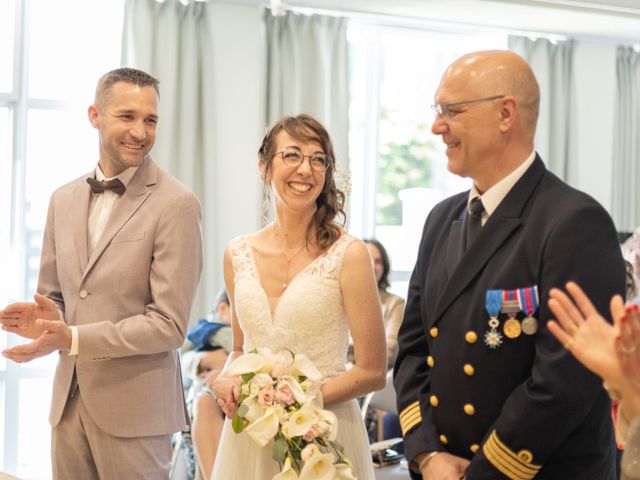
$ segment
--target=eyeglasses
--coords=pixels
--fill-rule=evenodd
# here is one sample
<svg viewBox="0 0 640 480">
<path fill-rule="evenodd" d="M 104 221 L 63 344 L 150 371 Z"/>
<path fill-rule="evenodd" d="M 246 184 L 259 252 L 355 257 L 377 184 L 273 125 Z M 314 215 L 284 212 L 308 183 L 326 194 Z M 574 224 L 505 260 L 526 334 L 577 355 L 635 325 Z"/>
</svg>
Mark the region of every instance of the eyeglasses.
<svg viewBox="0 0 640 480">
<path fill-rule="evenodd" d="M 505 95 L 497 95 L 495 96 L 465 101 L 451 103 L 437 104 L 431 105 L 431 108 L 435 116 L 440 115 L 447 117 L 460 113 L 462 113 L 451 109 L 458 107 L 472 104 L 486 101 L 490 101 L 500 99 L 505 97 Z"/>
<path fill-rule="evenodd" d="M 311 155 L 304 155 L 299 151 L 294 149 L 285 148 L 274 155 L 280 154 L 285 165 L 292 167 L 297 167 L 302 164 L 305 158 L 309 158 L 309 162 L 312 169 L 316 171 L 322 172 L 326 171 L 330 163 L 328 155 L 321 153 L 315 153 Z"/>
</svg>

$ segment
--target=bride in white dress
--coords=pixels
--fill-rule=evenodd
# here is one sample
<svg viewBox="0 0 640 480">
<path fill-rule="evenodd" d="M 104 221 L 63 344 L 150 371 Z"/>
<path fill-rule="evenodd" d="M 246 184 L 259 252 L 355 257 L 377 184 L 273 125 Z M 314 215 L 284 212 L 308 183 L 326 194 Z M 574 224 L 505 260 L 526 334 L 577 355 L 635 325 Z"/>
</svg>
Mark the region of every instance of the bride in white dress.
<svg viewBox="0 0 640 480">
<path fill-rule="evenodd" d="M 265 136 L 259 151 L 259 168 L 268 193 L 274 197 L 275 221 L 260 231 L 234 239 L 226 248 L 224 264 L 225 280 L 232 308 L 233 346 L 228 362 L 257 347 L 267 347 L 273 351 L 282 348 L 307 355 L 323 374 L 326 380 L 321 389 L 325 407 L 333 411 L 338 419 L 338 442 L 344 446 L 346 455 L 352 460 L 358 480 L 372 480 L 374 476 L 366 430 L 355 398 L 384 387 L 386 368 L 386 351 L 383 325 L 375 278 L 367 247 L 363 242 L 348 235 L 336 221 L 336 217 L 344 217 L 344 194 L 336 188 L 334 179 L 335 163 L 333 148 L 328 134 L 322 125 L 309 115 L 281 118 Z M 271 457 L 271 442 L 261 449 L 245 433 L 235 434 L 228 418 L 225 422 L 211 480 L 271 480 L 279 471 L 278 465 Z M 223 375 L 215 381 L 214 392 L 223 411 L 229 418 L 237 407 L 237 380 Z M 345 368 L 349 331 L 353 340 L 356 363 L 350 370 Z"/>
</svg>

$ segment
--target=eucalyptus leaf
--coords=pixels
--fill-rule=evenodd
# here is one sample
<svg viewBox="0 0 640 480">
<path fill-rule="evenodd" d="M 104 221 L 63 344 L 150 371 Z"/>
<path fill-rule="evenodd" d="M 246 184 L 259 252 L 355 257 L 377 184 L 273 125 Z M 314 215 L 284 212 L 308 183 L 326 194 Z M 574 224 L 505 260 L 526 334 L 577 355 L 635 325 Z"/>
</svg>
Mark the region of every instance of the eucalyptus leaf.
<svg viewBox="0 0 640 480">
<path fill-rule="evenodd" d="M 288 449 L 287 443 L 285 439 L 280 437 L 274 441 L 272 451 L 272 458 L 279 463 L 282 464 L 285 460 Z"/>
<path fill-rule="evenodd" d="M 249 411 L 249 409 L 246 404 L 245 406 L 244 404 L 237 409 L 234 416 L 236 415 L 240 417 L 245 417 Z"/>
<path fill-rule="evenodd" d="M 243 431 L 246 426 L 249 422 L 245 419 L 237 414 L 237 412 L 233 415 L 232 420 L 232 427 L 235 433 L 239 433 Z"/>
</svg>

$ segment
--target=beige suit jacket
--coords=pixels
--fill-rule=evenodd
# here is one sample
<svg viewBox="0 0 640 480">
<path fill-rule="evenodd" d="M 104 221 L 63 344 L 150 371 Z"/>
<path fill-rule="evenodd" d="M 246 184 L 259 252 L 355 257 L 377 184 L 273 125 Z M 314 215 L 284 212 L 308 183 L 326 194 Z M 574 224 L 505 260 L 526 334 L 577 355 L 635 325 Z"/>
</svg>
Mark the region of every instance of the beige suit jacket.
<svg viewBox="0 0 640 480">
<path fill-rule="evenodd" d="M 187 422 L 177 350 L 183 344 L 191 308 L 202 267 L 201 206 L 196 196 L 187 188 L 147 158 L 138 169 L 123 195 L 115 205 L 103 234 L 90 256 L 87 229 L 90 193 L 86 175 L 56 190 L 51 197 L 44 237 L 38 291 L 56 302 L 68 324 L 78 326 L 78 357 L 60 351 L 54 384 L 50 420 L 53 427 L 60 421 L 68 397 L 74 370 L 85 406 L 95 423 L 104 431 L 114 436 L 133 437 L 168 434 L 185 428 Z"/>
</svg>

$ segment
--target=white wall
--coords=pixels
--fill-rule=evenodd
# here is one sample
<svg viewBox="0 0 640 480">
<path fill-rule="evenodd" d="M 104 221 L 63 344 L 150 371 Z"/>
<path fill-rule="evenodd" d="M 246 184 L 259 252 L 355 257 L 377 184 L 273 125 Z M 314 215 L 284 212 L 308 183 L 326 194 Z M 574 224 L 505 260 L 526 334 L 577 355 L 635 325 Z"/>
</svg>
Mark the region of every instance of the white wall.
<svg viewBox="0 0 640 480">
<path fill-rule="evenodd" d="M 577 139 L 579 165 L 577 171 L 577 185 L 574 186 L 588 193 L 598 200 L 610 212 L 612 197 L 612 176 L 613 126 L 616 83 L 616 46 L 613 42 L 601 43 L 579 40 L 574 53 L 574 80 L 576 93 L 578 132 Z"/>
</svg>

